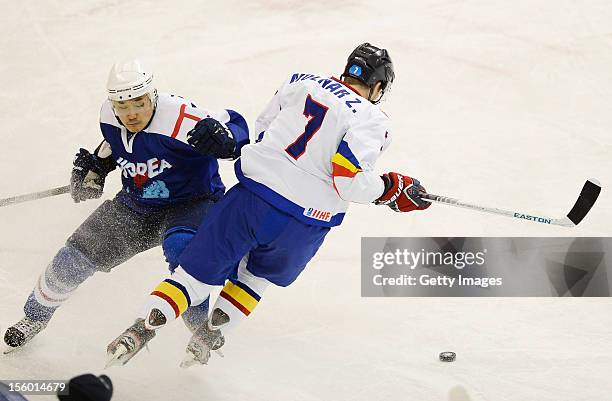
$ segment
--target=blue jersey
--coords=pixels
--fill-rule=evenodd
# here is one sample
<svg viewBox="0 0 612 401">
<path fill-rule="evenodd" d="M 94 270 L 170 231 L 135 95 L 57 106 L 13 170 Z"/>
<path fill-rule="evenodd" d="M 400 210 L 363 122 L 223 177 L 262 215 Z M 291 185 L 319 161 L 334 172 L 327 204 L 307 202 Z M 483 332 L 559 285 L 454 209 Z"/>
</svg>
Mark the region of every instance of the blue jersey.
<svg viewBox="0 0 612 401">
<path fill-rule="evenodd" d="M 222 195 L 225 189 L 218 172 L 218 161 L 214 158 L 202 155 L 186 142 L 186 135 L 195 125 L 197 121 L 207 117 L 214 118 L 229 128 L 238 144 L 236 153 L 239 154 L 241 146 L 248 143 L 248 129 L 245 119 L 235 111 L 227 110 L 217 112 L 196 108 L 194 104 L 180 97 L 167 94 L 160 94 L 152 120 L 145 129 L 135 134 L 130 133 L 122 126 L 113 112 L 111 101 L 107 101 L 101 106 L 100 127 L 105 140 L 110 146 L 113 158 L 121 170 L 123 188 L 118 197 L 129 207 L 135 210 L 145 212 L 178 202 L 206 195 L 216 200 Z"/>
</svg>

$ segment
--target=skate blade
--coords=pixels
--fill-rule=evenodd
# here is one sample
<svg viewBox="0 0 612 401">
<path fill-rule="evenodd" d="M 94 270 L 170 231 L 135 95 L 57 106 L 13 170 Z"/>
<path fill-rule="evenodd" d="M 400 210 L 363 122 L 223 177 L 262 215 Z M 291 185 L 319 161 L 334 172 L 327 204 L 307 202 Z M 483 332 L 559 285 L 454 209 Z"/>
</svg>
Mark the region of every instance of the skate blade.
<svg viewBox="0 0 612 401">
<path fill-rule="evenodd" d="M 194 354 L 190 352 L 187 352 L 180 365 L 181 368 L 186 369 L 194 365 L 201 364 L 207 364 L 207 362 L 202 363 L 196 359 Z"/>
<path fill-rule="evenodd" d="M 5 345 L 2 346 L 2 354 L 4 355 L 8 355 L 19 351 L 23 349 L 23 346 L 17 347 L 12 347 L 5 344 Z"/>
<path fill-rule="evenodd" d="M 128 350 L 123 344 L 119 344 L 114 352 L 107 352 L 107 358 L 105 366 L 105 370 L 113 366 L 120 366 L 125 364 L 124 357 L 128 354 Z"/>
</svg>

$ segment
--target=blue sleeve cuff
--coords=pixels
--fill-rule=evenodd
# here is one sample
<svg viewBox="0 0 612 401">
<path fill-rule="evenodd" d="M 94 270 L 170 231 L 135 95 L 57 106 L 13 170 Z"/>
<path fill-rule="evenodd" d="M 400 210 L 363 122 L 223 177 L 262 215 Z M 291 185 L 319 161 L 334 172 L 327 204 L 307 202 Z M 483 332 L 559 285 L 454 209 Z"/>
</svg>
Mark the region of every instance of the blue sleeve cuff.
<svg viewBox="0 0 612 401">
<path fill-rule="evenodd" d="M 236 148 L 234 158 L 238 158 L 241 152 L 241 148 L 245 145 L 249 143 L 249 129 L 246 121 L 242 115 L 235 111 L 228 109 L 225 110 L 229 113 L 230 121 L 226 124 L 231 131 L 233 135 L 236 142 Z"/>
</svg>

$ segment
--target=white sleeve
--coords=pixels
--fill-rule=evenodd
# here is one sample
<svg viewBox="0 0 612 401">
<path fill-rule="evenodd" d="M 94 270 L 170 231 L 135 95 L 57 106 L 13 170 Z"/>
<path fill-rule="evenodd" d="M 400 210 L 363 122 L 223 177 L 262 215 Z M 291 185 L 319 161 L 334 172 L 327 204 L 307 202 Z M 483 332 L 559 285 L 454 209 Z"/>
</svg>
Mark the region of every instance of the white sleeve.
<svg viewBox="0 0 612 401">
<path fill-rule="evenodd" d="M 374 171 L 376 161 L 390 143 L 390 137 L 387 118 L 382 115 L 367 120 L 349 128 L 332 159 L 332 175 L 334 187 L 341 198 L 347 201 L 359 203 L 371 203 L 382 195 L 384 188 L 384 184 L 379 174 Z"/>
<path fill-rule="evenodd" d="M 266 131 L 272 122 L 277 116 L 281 110 L 281 98 L 283 90 L 287 84 L 286 80 L 277 91 L 264 109 L 257 118 L 255 124 L 255 134 L 259 141 L 262 137 L 262 133 Z"/>
</svg>

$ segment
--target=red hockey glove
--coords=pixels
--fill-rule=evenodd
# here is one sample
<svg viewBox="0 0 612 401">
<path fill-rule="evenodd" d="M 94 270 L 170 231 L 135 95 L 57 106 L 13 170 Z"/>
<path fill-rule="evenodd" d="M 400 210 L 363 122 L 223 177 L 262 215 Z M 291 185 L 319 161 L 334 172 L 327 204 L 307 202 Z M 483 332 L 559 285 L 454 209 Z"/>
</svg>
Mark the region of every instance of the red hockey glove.
<svg viewBox="0 0 612 401">
<path fill-rule="evenodd" d="M 421 194 L 426 192 L 424 187 L 421 186 L 419 181 L 410 177 L 393 172 L 381 176 L 385 185 L 385 189 L 381 197 L 373 202 L 378 205 L 386 205 L 397 212 L 408 212 L 416 210 L 423 210 L 429 207 L 431 203 L 426 201 L 421 198 Z"/>
</svg>

